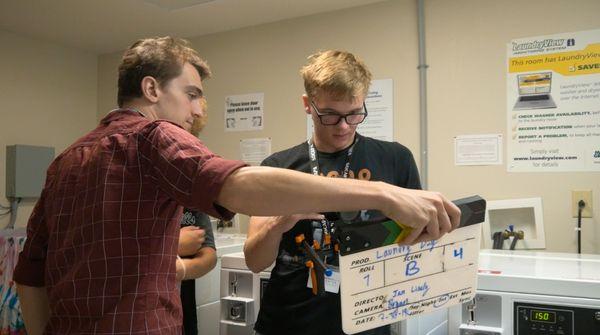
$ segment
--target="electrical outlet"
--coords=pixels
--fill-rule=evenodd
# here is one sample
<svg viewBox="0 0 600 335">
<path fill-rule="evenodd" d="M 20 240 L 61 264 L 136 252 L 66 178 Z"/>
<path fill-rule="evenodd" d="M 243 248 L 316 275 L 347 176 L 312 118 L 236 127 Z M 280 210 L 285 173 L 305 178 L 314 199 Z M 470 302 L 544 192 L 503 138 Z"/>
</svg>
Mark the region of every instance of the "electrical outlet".
<svg viewBox="0 0 600 335">
<path fill-rule="evenodd" d="M 578 218 L 578 203 L 581 199 L 585 202 L 585 206 L 582 211 L 582 218 L 592 218 L 592 190 L 584 190 L 578 191 L 572 190 L 572 214 L 573 218 Z"/>
</svg>

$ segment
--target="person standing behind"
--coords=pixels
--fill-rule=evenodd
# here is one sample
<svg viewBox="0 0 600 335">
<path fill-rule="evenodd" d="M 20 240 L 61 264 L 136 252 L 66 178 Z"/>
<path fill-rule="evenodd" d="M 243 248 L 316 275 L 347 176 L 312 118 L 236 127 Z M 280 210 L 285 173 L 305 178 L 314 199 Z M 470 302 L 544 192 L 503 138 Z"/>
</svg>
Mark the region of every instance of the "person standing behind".
<svg viewBox="0 0 600 335">
<path fill-rule="evenodd" d="M 368 114 L 365 102 L 372 76 L 365 64 L 349 52 L 329 50 L 312 55 L 301 71 L 306 93 L 301 97 L 305 112 L 312 117 L 314 128 L 312 139 L 289 149 L 272 154 L 261 163 L 265 166 L 279 167 L 326 176 L 385 182 L 406 188 L 421 189 L 419 176 L 413 156 L 409 149 L 398 143 L 382 141 L 360 135 L 356 131 L 357 126 L 364 121 Z M 310 245 L 315 231 L 323 228 L 318 224 L 319 214 L 270 217 L 251 217 L 244 250 L 246 263 L 253 272 L 258 273 L 275 262 L 269 282 L 264 293 L 255 327 L 256 333 L 265 335 L 282 334 L 294 335 L 343 334 L 341 326 L 340 298 L 338 293 L 326 292 L 326 296 L 315 296 L 307 285 L 309 273 L 304 263 L 305 256 L 295 243 L 294 237 L 303 233 Z M 374 211 L 363 211 L 352 214 L 364 220 L 382 215 Z M 422 235 L 421 240 L 439 237 L 452 229 L 450 224 L 440 226 L 440 236 Z M 367 331 L 363 334 L 389 334 L 389 326 Z M 331 265 L 337 265 L 337 256 L 332 254 L 329 260 Z"/>
<path fill-rule="evenodd" d="M 178 254 L 185 267 L 177 277 L 181 280 L 180 289 L 180 293 L 183 315 L 183 335 L 198 335 L 198 323 L 196 311 L 196 279 L 201 277 L 213 270 L 217 262 L 216 247 L 210 220 L 207 214 L 198 211 L 185 208 L 181 222 L 180 235 Z"/>
<path fill-rule="evenodd" d="M 217 262 L 216 247 L 210 219 L 208 215 L 199 211 L 186 208 L 184 208 L 183 214 L 180 225 L 180 234 L 178 246 L 178 255 L 184 267 L 182 267 L 180 273 L 177 274 L 177 278 L 181 280 L 180 293 L 183 315 L 183 335 L 198 335 L 198 325 L 196 309 L 196 302 L 195 279 L 199 278 L 213 270 Z M 206 99 L 201 99 L 202 110 L 202 114 L 194 119 L 190 132 L 193 135 L 197 137 L 206 124 L 207 116 L 207 108 Z"/>
</svg>

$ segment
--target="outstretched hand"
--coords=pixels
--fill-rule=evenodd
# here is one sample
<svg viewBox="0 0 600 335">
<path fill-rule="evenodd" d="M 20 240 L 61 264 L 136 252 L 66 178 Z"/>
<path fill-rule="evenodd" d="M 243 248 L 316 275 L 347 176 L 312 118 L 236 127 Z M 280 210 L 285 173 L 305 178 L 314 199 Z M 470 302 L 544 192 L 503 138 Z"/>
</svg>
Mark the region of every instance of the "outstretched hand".
<svg viewBox="0 0 600 335">
<path fill-rule="evenodd" d="M 430 240 L 439 239 L 445 234 L 457 228 L 460 222 L 461 213 L 459 208 L 440 193 L 436 192 L 417 190 L 405 189 L 386 184 L 388 188 L 389 202 L 389 206 L 383 211 L 388 217 L 404 225 L 413 228 L 409 234 L 402 242 L 402 244 L 413 244 L 419 242 Z"/>
</svg>

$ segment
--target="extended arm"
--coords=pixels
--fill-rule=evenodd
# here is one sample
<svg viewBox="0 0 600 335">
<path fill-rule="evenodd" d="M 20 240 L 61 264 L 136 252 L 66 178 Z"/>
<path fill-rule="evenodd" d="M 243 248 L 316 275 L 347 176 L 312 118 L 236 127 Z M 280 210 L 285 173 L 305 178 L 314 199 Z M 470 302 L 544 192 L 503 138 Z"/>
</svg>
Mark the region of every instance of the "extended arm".
<svg viewBox="0 0 600 335">
<path fill-rule="evenodd" d="M 405 189 L 381 182 L 373 182 L 349 179 L 320 177 L 290 170 L 265 167 L 244 167 L 233 172 L 225 181 L 218 198 L 217 202 L 230 210 L 253 215 L 287 215 L 298 213 L 333 211 L 347 211 L 363 209 L 377 209 L 392 219 L 413 228 L 412 233 L 404 240 L 408 245 L 419 239 L 436 239 L 442 234 L 458 226 L 460 218 L 460 210 L 446 198 L 437 192 Z"/>
</svg>

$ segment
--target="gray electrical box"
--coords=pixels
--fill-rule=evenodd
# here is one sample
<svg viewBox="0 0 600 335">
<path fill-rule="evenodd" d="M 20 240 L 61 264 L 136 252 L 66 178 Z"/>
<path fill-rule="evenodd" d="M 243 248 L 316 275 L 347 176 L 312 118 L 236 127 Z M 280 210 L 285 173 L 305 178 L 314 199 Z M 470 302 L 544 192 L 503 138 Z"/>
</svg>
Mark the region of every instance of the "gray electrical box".
<svg viewBox="0 0 600 335">
<path fill-rule="evenodd" d="M 39 197 L 45 182 L 47 168 L 53 160 L 55 151 L 53 147 L 47 147 L 24 145 L 11 145 L 6 147 L 6 198 L 26 198 Z"/>
</svg>

